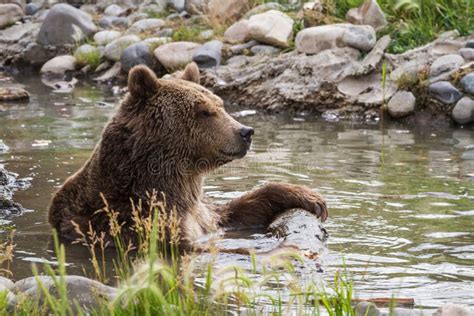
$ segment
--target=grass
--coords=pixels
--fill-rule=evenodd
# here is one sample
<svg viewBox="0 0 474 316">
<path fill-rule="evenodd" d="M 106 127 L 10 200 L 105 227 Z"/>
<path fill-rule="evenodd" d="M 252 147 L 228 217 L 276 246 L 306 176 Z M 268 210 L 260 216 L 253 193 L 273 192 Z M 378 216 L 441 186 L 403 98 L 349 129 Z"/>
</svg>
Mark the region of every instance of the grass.
<svg viewBox="0 0 474 316">
<path fill-rule="evenodd" d="M 113 300 L 108 302 L 101 300 L 99 307 L 92 311 L 86 310 L 68 296 L 66 277 L 67 271 L 65 248 L 55 236 L 54 241 L 58 264 L 54 267 L 46 263 L 43 272 L 53 278 L 56 291 L 52 292 L 43 284 L 35 266 L 33 270 L 42 293 L 42 299 L 18 295 L 19 299 L 14 310 L 10 310 L 12 315 L 56 315 L 61 316 L 82 315 L 224 315 L 230 312 L 257 315 L 261 314 L 284 315 L 288 313 L 302 315 L 318 315 L 322 312 L 333 316 L 354 315 L 354 309 L 351 302 L 353 295 L 353 287 L 346 270 L 336 274 L 333 284 L 329 287 L 311 282 L 304 283 L 296 273 L 295 262 L 299 265 L 305 263 L 298 253 L 290 251 L 284 251 L 263 257 L 251 256 L 252 271 L 245 271 L 238 265 L 215 269 L 215 253 L 211 252 L 206 260 L 194 254 L 183 255 L 178 252 L 180 222 L 175 212 L 166 211 L 166 205 L 153 198 L 147 208 L 141 204 L 133 206 L 133 224 L 131 228 L 137 236 L 133 243 L 125 237 L 123 226 L 118 221 L 117 214 L 106 206 L 103 211 L 110 217 L 110 240 L 103 234 L 97 234 L 91 230 L 82 234 L 78 241 L 89 249 L 91 262 L 94 269 L 95 279 L 104 282 L 109 282 L 105 264 L 105 248 L 108 243 L 113 241 L 117 247 L 116 256 L 113 262 L 115 273 L 112 278 L 118 280 L 118 294 Z M 6 292 L 0 293 L 0 313 L 7 310 L 7 301 Z"/>
<path fill-rule="evenodd" d="M 95 48 L 87 52 L 80 52 L 76 51 L 74 55 L 75 58 L 77 63 L 82 66 L 89 65 L 91 66 L 92 70 L 96 69 L 99 65 L 101 61 L 101 55 L 99 49 Z"/>
<path fill-rule="evenodd" d="M 443 32 L 452 30 L 456 30 L 463 36 L 470 34 L 474 31 L 474 0 L 379 0 L 378 2 L 385 14 L 389 23 L 387 27 L 379 31 L 379 36 L 389 34 L 392 38 L 392 42 L 387 51 L 394 53 L 401 53 L 405 51 L 428 43 L 432 41 Z M 364 0 L 332 0 L 334 3 L 334 10 L 332 14 L 340 18 L 344 18 L 348 10 L 361 4 Z"/>
</svg>

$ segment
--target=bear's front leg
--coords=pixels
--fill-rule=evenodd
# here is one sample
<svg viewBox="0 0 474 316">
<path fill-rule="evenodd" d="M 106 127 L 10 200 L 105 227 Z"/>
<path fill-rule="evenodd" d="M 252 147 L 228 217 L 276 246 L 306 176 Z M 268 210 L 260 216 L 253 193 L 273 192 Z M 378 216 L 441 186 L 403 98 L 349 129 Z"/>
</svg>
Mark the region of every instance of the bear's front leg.
<svg viewBox="0 0 474 316">
<path fill-rule="evenodd" d="M 314 214 L 323 221 L 327 220 L 328 212 L 325 201 L 321 196 L 305 186 L 275 183 L 268 183 L 263 186 L 245 194 L 242 196 L 231 201 L 222 208 L 222 226 L 257 226 L 268 225 L 278 215 L 286 210 L 294 208 L 302 208 Z"/>
</svg>

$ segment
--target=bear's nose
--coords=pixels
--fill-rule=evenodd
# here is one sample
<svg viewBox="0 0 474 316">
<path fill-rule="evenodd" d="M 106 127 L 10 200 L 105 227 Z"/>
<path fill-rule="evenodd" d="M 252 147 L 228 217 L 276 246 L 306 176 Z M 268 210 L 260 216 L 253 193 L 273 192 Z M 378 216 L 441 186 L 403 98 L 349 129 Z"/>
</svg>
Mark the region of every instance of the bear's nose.
<svg viewBox="0 0 474 316">
<path fill-rule="evenodd" d="M 247 141 L 251 141 L 251 136 L 254 135 L 254 129 L 251 127 L 245 126 L 240 129 L 240 133 L 241 137 Z"/>
</svg>

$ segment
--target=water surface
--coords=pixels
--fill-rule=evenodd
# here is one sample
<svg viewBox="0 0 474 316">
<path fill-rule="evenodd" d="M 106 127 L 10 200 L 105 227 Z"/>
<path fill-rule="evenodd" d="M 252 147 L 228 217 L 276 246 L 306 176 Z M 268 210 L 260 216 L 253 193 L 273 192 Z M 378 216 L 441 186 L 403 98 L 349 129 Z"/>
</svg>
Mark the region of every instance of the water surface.
<svg viewBox="0 0 474 316">
<path fill-rule="evenodd" d="M 325 226 L 329 233 L 329 250 L 323 259 L 326 278 L 330 279 L 344 264 L 354 277 L 357 295 L 361 297 L 391 296 L 415 298 L 417 305 L 432 308 L 451 302 L 474 305 L 474 128 L 435 130 L 411 128 L 394 124 L 367 124 L 348 122 L 327 122 L 307 116 L 292 117 L 267 115 L 246 111 L 237 113 L 241 122 L 256 129 L 253 146 L 246 158 L 236 161 L 208 177 L 205 190 L 220 201 L 231 199 L 266 181 L 281 181 L 310 186 L 326 197 L 330 208 L 330 217 Z M 47 208 L 51 195 L 66 178 L 80 167 L 90 154 L 106 122 L 113 114 L 120 98 L 111 93 L 110 87 L 78 86 L 71 94 L 56 94 L 34 78 L 17 78 L 32 93 L 29 104 L 0 104 L 0 137 L 10 148 L 9 152 L 0 156 L 0 164 L 23 177 L 31 177 L 32 186 L 28 190 L 16 192 L 14 199 L 31 211 L 20 216 L 2 221 L 4 225 L 15 227 L 15 258 L 11 269 L 15 279 L 31 276 L 31 262 L 56 261 L 52 250 L 51 229 L 47 222 Z M 71 273 L 81 273 L 88 264 L 88 251 L 78 246 L 68 246 L 67 259 Z M 232 236 L 250 244 L 258 244 L 259 235 L 252 232 L 243 232 Z M 233 113 L 243 109 L 228 109 Z M 0 234 L 5 239 L 6 231 Z"/>
</svg>

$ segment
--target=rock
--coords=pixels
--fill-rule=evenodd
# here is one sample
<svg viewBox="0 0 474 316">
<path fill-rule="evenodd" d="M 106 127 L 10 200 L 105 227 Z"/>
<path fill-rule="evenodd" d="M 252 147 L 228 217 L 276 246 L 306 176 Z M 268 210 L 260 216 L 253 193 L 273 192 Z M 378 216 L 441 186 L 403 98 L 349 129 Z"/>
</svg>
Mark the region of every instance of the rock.
<svg viewBox="0 0 474 316">
<path fill-rule="evenodd" d="M 126 17 L 110 17 L 112 18 L 111 23 L 111 25 L 119 28 L 124 29 L 129 27 L 130 23 L 129 19 Z"/>
<path fill-rule="evenodd" d="M 124 11 L 119 5 L 115 4 L 111 4 L 104 10 L 104 14 L 107 16 L 117 16 L 121 15 Z"/>
<path fill-rule="evenodd" d="M 259 54 L 268 55 L 274 55 L 279 53 L 280 51 L 280 49 L 272 46 L 266 45 L 256 45 L 250 48 L 251 52 L 255 55 Z"/>
<path fill-rule="evenodd" d="M 264 13 L 253 15 L 249 20 L 248 26 L 250 30 L 250 37 L 262 43 L 283 47 L 288 47 L 290 39 L 292 38 L 293 32 L 293 20 L 285 14 L 279 11 L 271 10 Z"/>
<path fill-rule="evenodd" d="M 208 4 L 208 16 L 213 20 L 217 21 L 221 23 L 230 23 L 240 19 L 249 8 L 249 4 L 248 0 L 228 0 L 224 1 L 220 0 L 210 0 Z"/>
<path fill-rule="evenodd" d="M 146 19 L 150 16 L 146 13 L 142 12 L 135 12 L 128 16 L 128 18 L 131 22 L 132 23 L 136 22 L 140 20 Z"/>
<path fill-rule="evenodd" d="M 224 36 L 224 41 L 232 44 L 245 42 L 249 40 L 250 38 L 250 34 L 249 21 L 247 20 L 242 20 L 233 24 L 225 31 Z"/>
<path fill-rule="evenodd" d="M 85 55 L 92 54 L 98 52 L 98 48 L 89 44 L 83 44 L 76 49 L 74 53 L 74 56 L 81 55 Z"/>
<path fill-rule="evenodd" d="M 135 65 L 143 64 L 147 66 L 152 69 L 155 68 L 156 60 L 151 52 L 150 46 L 146 43 L 140 42 L 131 45 L 124 50 L 122 54 L 120 59 L 121 65 L 121 69 L 127 72 Z"/>
<path fill-rule="evenodd" d="M 112 22 L 114 18 L 115 17 L 108 16 L 104 16 L 99 19 L 98 23 L 101 28 L 108 28 L 112 26 Z"/>
<path fill-rule="evenodd" d="M 74 51 L 74 56 L 76 59 L 76 63 L 81 66 L 88 65 L 91 63 L 91 58 L 96 58 L 100 59 L 101 56 L 98 48 L 89 44 L 84 44 L 77 48 L 75 52 Z"/>
<path fill-rule="evenodd" d="M 435 316 L 472 316 L 474 312 L 473 310 L 468 308 L 467 306 L 449 303 L 438 308 L 438 310 L 432 315 Z"/>
<path fill-rule="evenodd" d="M 25 179 L 17 179 L 18 175 L 7 171 L 2 167 L 0 165 L 0 218 L 4 219 L 13 216 L 21 215 L 25 209 L 19 204 L 13 201 L 12 200 L 13 194 L 15 190 L 22 189 L 26 189 L 30 186 L 30 182 Z M 9 286 L 6 283 L 5 286 Z"/>
<path fill-rule="evenodd" d="M 458 101 L 453 109 L 452 114 L 453 119 L 459 124 L 467 124 L 473 122 L 474 122 L 474 100 L 469 97 L 463 97 Z"/>
<path fill-rule="evenodd" d="M 185 8 L 185 0 L 168 0 L 168 4 L 174 9 L 179 12 L 183 11 Z"/>
<path fill-rule="evenodd" d="M 18 295 L 25 295 L 33 299 L 38 298 L 41 306 L 45 303 L 45 297 L 41 285 L 54 297 L 59 299 L 59 294 L 56 288 L 56 283 L 62 280 L 65 283 L 67 291 L 67 298 L 72 304 L 76 310 L 76 304 L 88 313 L 92 312 L 94 310 L 100 310 L 100 304 L 113 300 L 117 293 L 117 289 L 105 285 L 99 282 L 84 277 L 69 275 L 71 276 L 57 277 L 57 282 L 54 281 L 53 277 L 47 276 L 31 277 L 17 281 L 11 289 L 12 292 Z M 38 279 L 42 283 L 38 285 Z"/>
<path fill-rule="evenodd" d="M 74 56 L 68 55 L 63 55 L 55 57 L 54 58 L 46 62 L 42 67 L 40 71 L 40 73 L 44 74 L 48 73 L 60 75 L 64 75 L 66 71 L 71 71 L 75 70 L 76 64 L 76 59 Z"/>
<path fill-rule="evenodd" d="M 470 40 L 466 43 L 465 47 L 468 48 L 474 48 L 474 40 Z"/>
<path fill-rule="evenodd" d="M 464 64 L 464 60 L 460 55 L 454 54 L 450 54 L 439 57 L 435 60 L 431 66 L 430 71 L 430 77 L 436 77 L 445 73 L 455 70 Z"/>
<path fill-rule="evenodd" d="M 429 85 L 429 93 L 437 100 L 445 104 L 452 104 L 458 101 L 462 97 L 462 93 L 449 82 L 445 81 L 439 81 Z"/>
<path fill-rule="evenodd" d="M 135 35 L 125 35 L 114 40 L 108 44 L 106 46 L 104 52 L 104 56 L 110 60 L 117 61 L 119 61 L 123 51 L 129 46 L 133 44 L 141 41 L 140 37 L 139 37 Z"/>
<path fill-rule="evenodd" d="M 334 24 L 330 25 L 326 25 L 313 27 L 301 30 L 297 35 L 295 41 L 296 47 L 299 52 L 310 54 L 316 54 L 324 50 L 336 47 L 351 47 L 368 52 L 373 48 L 376 42 L 376 37 L 375 30 L 370 26 L 366 25 L 362 26 L 347 24 Z"/>
<path fill-rule="evenodd" d="M 388 103 L 388 111 L 390 115 L 394 118 L 400 118 L 409 115 L 413 112 L 415 108 L 416 98 L 411 92 L 407 91 L 398 91 L 390 100 Z"/>
<path fill-rule="evenodd" d="M 28 100 L 29 98 L 29 93 L 25 89 L 17 87 L 0 87 L 0 101 L 11 101 L 24 100 Z"/>
<path fill-rule="evenodd" d="M 160 29 L 165 23 L 162 19 L 148 18 L 150 19 L 146 19 L 140 20 L 131 25 L 131 27 L 125 32 L 128 34 L 137 34 L 141 33 L 148 32 L 154 33 Z"/>
<path fill-rule="evenodd" d="M 173 71 L 179 69 L 187 64 L 192 61 L 194 51 L 201 45 L 191 42 L 180 41 L 182 42 L 175 42 L 169 43 L 162 45 L 155 49 L 154 54 L 160 63 L 169 71 Z"/>
<path fill-rule="evenodd" d="M 302 10 L 303 16 L 303 23 L 306 28 L 316 26 L 327 24 L 331 24 L 333 23 L 330 10 L 327 3 L 323 1 L 318 0 L 316 1 L 308 2 L 304 3 Z"/>
<path fill-rule="evenodd" d="M 381 316 L 381 312 L 380 311 L 374 303 L 366 302 L 361 302 L 356 305 L 355 311 L 355 315 L 358 316 Z"/>
<path fill-rule="evenodd" d="M 463 48 L 459 50 L 459 54 L 465 59 L 463 60 L 470 61 L 474 61 L 474 48 Z"/>
<path fill-rule="evenodd" d="M 96 44 L 99 45 L 106 45 L 114 40 L 118 38 L 122 35 L 121 32 L 117 31 L 109 30 L 103 30 L 105 31 L 100 31 L 95 34 L 93 38 Z"/>
<path fill-rule="evenodd" d="M 143 40 L 142 42 L 147 44 L 150 48 L 154 49 L 159 46 L 170 42 L 172 41 L 172 38 L 168 37 L 153 37 Z"/>
<path fill-rule="evenodd" d="M 346 20 L 354 24 L 365 25 L 370 25 L 376 30 L 380 29 L 387 25 L 387 21 L 383 12 L 376 0 L 365 0 L 361 6 L 357 8 L 353 8 L 348 11 L 346 15 Z"/>
<path fill-rule="evenodd" d="M 239 54 L 243 53 L 246 49 L 251 49 L 253 46 L 258 45 L 258 42 L 254 40 L 253 40 L 246 43 L 232 46 L 230 47 L 230 51 L 234 54 Z"/>
<path fill-rule="evenodd" d="M 24 13 L 22 7 L 16 4 L 10 3 L 6 3 L 8 4 L 0 4 L 0 29 L 2 29 L 13 24 L 21 19 L 24 15 Z"/>
<path fill-rule="evenodd" d="M 4 295 L 5 291 L 6 293 L 7 310 L 11 311 L 16 305 L 16 295 L 11 292 L 6 286 L 0 283 L 0 293 L 2 293 Z"/>
<path fill-rule="evenodd" d="M 217 40 L 213 40 L 204 44 L 196 49 L 193 54 L 192 60 L 201 68 L 207 68 L 214 67 L 220 65 L 221 60 L 223 43 Z"/>
<path fill-rule="evenodd" d="M 41 65 L 43 64 L 54 56 L 54 52 L 51 51 L 46 48 L 45 47 L 34 42 L 30 42 L 26 47 L 23 53 L 23 58 L 28 61 L 31 65 Z"/>
<path fill-rule="evenodd" d="M 13 287 L 14 283 L 14 282 L 9 279 L 5 277 L 0 276 L 0 285 L 4 286 L 7 289 L 9 289 Z"/>
<path fill-rule="evenodd" d="M 353 75 L 359 76 L 368 74 L 377 69 L 380 64 L 385 53 L 385 51 L 388 47 L 391 41 L 390 35 L 385 35 L 377 41 L 375 45 L 371 51 L 366 55 L 354 72 Z"/>
<path fill-rule="evenodd" d="M 474 95 L 474 72 L 471 73 L 463 77 L 460 82 L 463 88 L 463 91 L 472 95 Z"/>
<path fill-rule="evenodd" d="M 40 29 L 37 39 L 38 43 L 44 46 L 61 46 L 67 44 L 74 44 L 95 33 L 96 27 L 91 18 L 88 14 L 67 4 L 55 4 L 46 17 Z"/>
<path fill-rule="evenodd" d="M 199 33 L 199 38 L 203 40 L 210 40 L 214 35 L 214 31 L 212 30 L 204 30 Z"/>
<path fill-rule="evenodd" d="M 112 67 L 103 74 L 100 76 L 93 79 L 96 81 L 101 82 L 105 82 L 110 80 L 114 78 L 120 73 L 121 69 L 121 64 L 120 62 L 116 62 Z"/>
<path fill-rule="evenodd" d="M 208 6 L 209 0 L 187 0 L 185 6 L 186 11 L 190 12 L 192 14 L 206 14 L 208 11 Z"/>
<path fill-rule="evenodd" d="M 159 37 L 172 37 L 173 33 L 173 29 L 169 28 L 165 28 L 161 30 L 157 32 L 156 31 L 156 36 Z"/>
<path fill-rule="evenodd" d="M 264 13 L 265 12 L 271 10 L 283 11 L 285 9 L 283 6 L 276 2 L 268 2 L 259 5 L 253 8 L 246 13 L 244 17 L 248 18 L 256 14 Z"/>
<path fill-rule="evenodd" d="M 342 93 L 350 100 L 367 105 L 380 105 L 386 100 L 390 99 L 397 91 L 397 87 L 395 83 L 389 80 L 385 81 L 385 88 L 382 84 L 382 78 L 380 73 L 373 73 L 363 76 L 350 76 L 339 82 L 337 86 L 338 91 Z"/>
<path fill-rule="evenodd" d="M 25 8 L 25 11 L 26 15 L 32 16 L 36 14 L 39 11 L 40 7 L 39 8 L 38 4 L 31 2 L 33 3 L 28 3 Z"/>
</svg>

